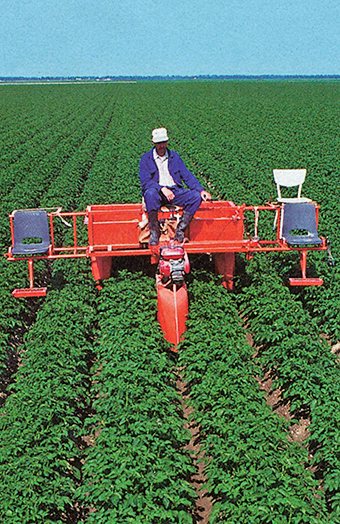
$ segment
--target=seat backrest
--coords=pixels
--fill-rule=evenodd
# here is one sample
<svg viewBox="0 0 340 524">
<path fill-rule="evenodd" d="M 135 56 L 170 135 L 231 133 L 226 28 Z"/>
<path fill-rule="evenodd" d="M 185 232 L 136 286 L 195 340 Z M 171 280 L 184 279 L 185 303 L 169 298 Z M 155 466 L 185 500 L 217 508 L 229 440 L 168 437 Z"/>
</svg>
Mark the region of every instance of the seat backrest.
<svg viewBox="0 0 340 524">
<path fill-rule="evenodd" d="M 288 187 L 291 187 L 303 184 L 306 174 L 306 169 L 298 169 L 288 170 L 274 169 L 273 171 L 275 182 L 280 185 Z"/>
<path fill-rule="evenodd" d="M 289 187 L 299 186 L 298 189 L 298 193 L 297 198 L 301 198 L 301 193 L 302 185 L 305 179 L 306 173 L 306 169 L 292 169 L 288 170 L 274 169 L 273 171 L 274 179 L 277 185 L 278 197 L 281 198 L 281 193 L 280 186 Z"/>
<path fill-rule="evenodd" d="M 14 235 L 12 253 L 15 254 L 31 254 L 44 253 L 49 249 L 50 241 L 47 212 L 44 210 L 23 210 L 13 212 L 13 231 Z"/>
<path fill-rule="evenodd" d="M 322 242 L 318 235 L 316 217 L 316 209 L 314 203 L 289 203 L 283 205 L 283 215 L 281 223 L 281 238 L 284 238 L 288 244 L 304 245 L 315 244 L 321 244 Z"/>
</svg>

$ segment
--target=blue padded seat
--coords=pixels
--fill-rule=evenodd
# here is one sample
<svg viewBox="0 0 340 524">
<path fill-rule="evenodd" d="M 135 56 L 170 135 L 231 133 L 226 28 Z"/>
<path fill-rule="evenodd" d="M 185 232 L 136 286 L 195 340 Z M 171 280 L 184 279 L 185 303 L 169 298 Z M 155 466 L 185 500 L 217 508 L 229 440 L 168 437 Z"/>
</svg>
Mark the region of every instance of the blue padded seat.
<svg viewBox="0 0 340 524">
<path fill-rule="evenodd" d="M 44 210 L 23 210 L 14 212 L 13 226 L 14 230 L 14 245 L 12 249 L 12 254 L 17 255 L 45 253 L 49 249 L 50 241 L 47 212 Z M 24 241 L 31 239 L 40 239 L 40 242 L 24 243 Z"/>
<path fill-rule="evenodd" d="M 322 239 L 319 238 L 317 230 L 315 203 L 287 203 L 283 205 L 283 213 L 282 232 L 281 236 L 285 239 L 288 244 L 303 245 L 322 244 Z M 295 230 L 306 230 L 308 234 L 290 234 Z"/>
</svg>

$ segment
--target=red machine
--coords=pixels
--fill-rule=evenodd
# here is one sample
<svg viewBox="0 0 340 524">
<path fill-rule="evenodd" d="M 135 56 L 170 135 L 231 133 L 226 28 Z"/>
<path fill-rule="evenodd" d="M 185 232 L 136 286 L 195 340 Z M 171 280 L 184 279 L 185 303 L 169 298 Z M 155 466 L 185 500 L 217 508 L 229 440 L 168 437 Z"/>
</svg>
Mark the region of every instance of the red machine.
<svg viewBox="0 0 340 524">
<path fill-rule="evenodd" d="M 203 202 L 186 231 L 187 241 L 182 245 L 176 245 L 172 239 L 174 230 L 181 214 L 179 209 L 164 209 L 158 214 L 164 233 L 160 239 L 160 245 L 150 250 L 146 238 L 142 239 L 141 230 L 145 222 L 142 204 L 89 205 L 85 212 L 48 212 L 44 210 L 29 210 L 15 211 L 10 215 L 12 244 L 5 256 L 10 261 L 27 261 L 29 269 L 29 288 L 13 290 L 13 297 L 34 297 L 46 295 L 47 289 L 34 287 L 34 276 L 33 265 L 35 260 L 86 257 L 91 259 L 92 272 L 98 288 L 102 287 L 102 281 L 110 277 L 112 257 L 123 256 L 151 256 L 151 263 L 159 263 L 156 279 L 158 302 L 158 319 L 168 341 L 173 345 L 175 350 L 184 333 L 188 306 L 187 292 L 184 277 L 189 271 L 188 253 L 214 253 L 216 270 L 223 278 L 223 285 L 228 289 L 232 289 L 236 252 L 245 252 L 250 259 L 255 252 L 282 252 L 295 251 L 299 253 L 302 274 L 301 278 L 290 279 L 290 285 L 322 285 L 322 280 L 318 278 L 306 278 L 307 250 L 327 250 L 326 239 L 317 237 L 318 207 L 315 203 L 291 204 L 270 204 L 262 206 L 238 206 L 229 201 Z M 55 221 L 72 222 L 73 242 L 68 246 L 58 246 L 55 240 Z M 260 240 L 258 233 L 259 216 L 267 212 L 273 215 L 276 232 L 271 240 Z M 245 218 L 253 214 L 254 232 L 245 236 Z M 78 246 L 78 240 L 83 228 L 87 228 L 88 246 Z"/>
</svg>

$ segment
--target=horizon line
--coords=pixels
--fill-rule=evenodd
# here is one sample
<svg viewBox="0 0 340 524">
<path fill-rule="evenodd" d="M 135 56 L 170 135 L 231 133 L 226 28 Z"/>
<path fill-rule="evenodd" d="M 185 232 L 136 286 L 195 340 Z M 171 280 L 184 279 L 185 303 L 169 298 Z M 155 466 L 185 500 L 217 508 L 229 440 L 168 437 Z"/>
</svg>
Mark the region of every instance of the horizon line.
<svg viewBox="0 0 340 524">
<path fill-rule="evenodd" d="M 181 80 L 226 79 L 340 79 L 340 74 L 319 74 L 315 75 L 293 74 L 264 74 L 254 75 L 240 74 L 228 75 L 210 74 L 208 75 L 101 75 L 80 75 L 64 76 L 60 75 L 52 76 L 48 75 L 44 76 L 0 76 L 0 82 L 9 81 L 24 81 L 61 80 L 66 81 L 70 80 L 75 81 L 81 81 L 86 79 L 100 81 L 117 81 L 146 80 L 172 80 L 176 79 Z"/>
</svg>

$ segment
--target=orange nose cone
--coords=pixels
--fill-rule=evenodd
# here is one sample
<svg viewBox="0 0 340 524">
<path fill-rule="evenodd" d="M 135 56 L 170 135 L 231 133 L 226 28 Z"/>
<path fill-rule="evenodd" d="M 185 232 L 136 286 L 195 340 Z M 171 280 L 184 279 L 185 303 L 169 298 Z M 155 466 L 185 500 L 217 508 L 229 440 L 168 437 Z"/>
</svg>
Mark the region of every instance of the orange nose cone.
<svg viewBox="0 0 340 524">
<path fill-rule="evenodd" d="M 167 341 L 174 345 L 174 351 L 177 352 L 177 344 L 184 339 L 184 333 L 186 329 L 185 323 L 188 313 L 188 302 L 187 289 L 185 284 L 179 288 L 174 285 L 170 288 L 164 286 L 159 278 L 157 281 L 158 310 L 157 318 L 161 326 L 161 328 Z"/>
</svg>

